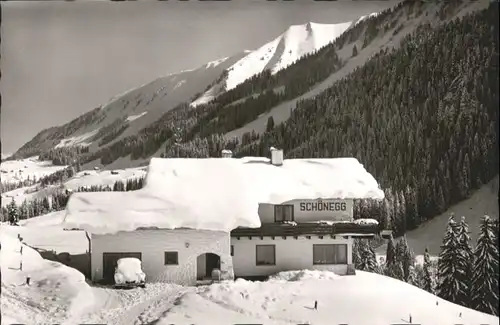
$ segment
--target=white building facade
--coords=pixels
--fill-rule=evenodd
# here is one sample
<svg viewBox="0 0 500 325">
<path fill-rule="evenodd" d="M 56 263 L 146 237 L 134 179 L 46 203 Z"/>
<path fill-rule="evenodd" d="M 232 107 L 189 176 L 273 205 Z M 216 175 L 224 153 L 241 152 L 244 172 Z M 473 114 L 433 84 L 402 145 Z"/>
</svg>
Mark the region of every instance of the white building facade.
<svg viewBox="0 0 500 325">
<path fill-rule="evenodd" d="M 348 275 L 348 265 L 352 265 L 352 245 L 353 241 L 352 237 L 345 238 L 341 237 L 320 236 L 305 236 L 275 237 L 267 236 L 262 238 L 258 237 L 238 237 L 232 237 L 231 243 L 233 255 L 234 275 L 238 277 L 251 278 L 256 277 L 264 277 L 284 271 L 308 269 L 311 270 L 328 270 L 340 275 Z"/>
<path fill-rule="evenodd" d="M 185 229 L 168 230 L 164 229 L 140 229 L 135 231 L 121 232 L 114 234 L 92 235 L 91 273 L 93 282 L 112 283 L 117 259 L 127 257 L 134 257 L 142 260 L 142 266 L 147 282 L 171 282 L 183 285 L 195 285 L 197 281 L 211 276 L 212 270 L 217 269 L 221 270 L 221 278 L 229 280 L 234 278 L 233 265 L 230 253 L 230 241 L 228 232 Z"/>
<path fill-rule="evenodd" d="M 371 237 L 378 233 L 378 225 L 374 223 L 368 225 L 356 224 L 353 217 L 353 199 L 330 199 L 304 200 L 296 199 L 278 205 L 264 204 L 259 204 L 259 214 L 262 224 L 260 230 L 243 228 L 234 230 L 231 235 L 231 248 L 235 277 L 253 278 L 264 277 L 284 271 L 307 269 L 314 270 L 328 270 L 340 275 L 354 274 L 354 268 L 352 258 L 354 237 Z"/>
</svg>

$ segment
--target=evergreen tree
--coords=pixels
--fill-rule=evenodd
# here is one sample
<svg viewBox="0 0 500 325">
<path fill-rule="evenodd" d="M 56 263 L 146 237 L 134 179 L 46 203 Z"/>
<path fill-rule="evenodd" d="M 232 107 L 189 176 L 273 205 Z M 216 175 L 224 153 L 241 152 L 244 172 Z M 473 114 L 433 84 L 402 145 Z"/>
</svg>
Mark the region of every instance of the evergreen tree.
<svg viewBox="0 0 500 325">
<path fill-rule="evenodd" d="M 457 231 L 457 225 L 452 215 L 449 219 L 447 228 L 442 244 L 438 262 L 438 277 L 437 292 L 439 297 L 457 304 L 467 291 L 467 284 L 459 280 L 464 278 L 465 272 L 465 265 L 460 247 Z"/>
<path fill-rule="evenodd" d="M 475 257 L 475 262 L 473 270 L 474 276 L 472 280 L 471 292 L 472 298 L 472 308 L 487 313 L 495 315 L 499 314 L 498 306 L 499 302 L 499 281 L 495 270 L 498 266 L 499 261 L 498 256 L 498 247 L 495 241 L 494 226 L 492 221 L 488 216 L 484 216 L 481 221 L 480 231 L 476 246 L 474 253 Z"/>
<path fill-rule="evenodd" d="M 60 206 L 60 203 L 58 199 L 59 194 L 54 194 L 56 195 L 52 195 L 51 200 L 51 206 L 53 211 L 58 211 L 62 210 Z"/>
<path fill-rule="evenodd" d="M 434 275 L 432 271 L 432 267 L 430 257 L 427 246 L 425 249 L 424 259 L 423 270 L 423 278 L 422 289 L 434 294 L 435 293 L 434 289 L 435 285 L 434 280 Z"/>
<path fill-rule="evenodd" d="M 465 220 L 465 217 L 462 217 L 460 222 L 457 228 L 458 233 L 459 248 L 460 252 L 463 257 L 464 268 L 462 278 L 458 279 L 461 282 L 466 286 L 466 290 L 461 297 L 459 297 L 458 303 L 469 308 L 470 304 L 470 293 L 471 281 L 473 277 L 473 271 L 474 255 L 470 243 L 470 239 L 468 225 Z"/>
<path fill-rule="evenodd" d="M 360 240 L 358 239 L 354 239 L 353 250 L 353 263 L 355 267 L 355 269 L 360 269 L 361 265 L 362 265 L 361 263 L 360 244 Z"/>
<path fill-rule="evenodd" d="M 413 265 L 410 265 L 408 275 L 407 281 L 406 282 L 410 284 L 418 287 L 421 288 L 421 277 L 419 276 L 418 265 L 417 266 Z"/>
<path fill-rule="evenodd" d="M 377 273 L 379 270 L 375 252 L 369 242 L 362 240 L 360 240 L 358 245 L 360 258 L 359 267 L 358 269 L 364 271 Z"/>
<path fill-rule="evenodd" d="M 266 127 L 266 132 L 270 132 L 273 129 L 275 125 L 274 121 L 273 116 L 269 116 Z"/>
<path fill-rule="evenodd" d="M 409 282 L 411 268 L 414 267 L 414 257 L 409 247 L 405 235 L 397 243 L 395 248 L 396 256 L 396 260 L 400 263 L 403 270 L 403 281 Z"/>
<path fill-rule="evenodd" d="M 397 279 L 401 281 L 404 281 L 404 273 L 402 263 L 396 260 L 396 261 L 391 264 L 387 265 L 386 266 L 384 270 L 384 275 Z"/>
<path fill-rule="evenodd" d="M 21 205 L 19 209 L 19 219 L 22 220 L 28 219 L 28 205 L 26 199 L 25 199 Z"/>
<path fill-rule="evenodd" d="M 16 204 L 14 199 L 13 197 L 10 203 L 9 203 L 7 207 L 8 213 L 8 219 L 11 224 L 16 224 L 19 220 L 19 212 Z"/>
<path fill-rule="evenodd" d="M 387 242 L 386 257 L 386 265 L 390 265 L 394 263 L 395 261 L 395 250 L 394 241 L 391 235 L 390 240 L 389 238 Z"/>
<path fill-rule="evenodd" d="M 352 57 L 354 57 L 358 55 L 358 51 L 356 45 L 354 45 L 352 49 Z"/>
<path fill-rule="evenodd" d="M 45 214 L 49 212 L 50 212 L 50 203 L 48 197 L 44 197 L 41 202 L 42 204 L 42 213 L 40 214 Z"/>
</svg>

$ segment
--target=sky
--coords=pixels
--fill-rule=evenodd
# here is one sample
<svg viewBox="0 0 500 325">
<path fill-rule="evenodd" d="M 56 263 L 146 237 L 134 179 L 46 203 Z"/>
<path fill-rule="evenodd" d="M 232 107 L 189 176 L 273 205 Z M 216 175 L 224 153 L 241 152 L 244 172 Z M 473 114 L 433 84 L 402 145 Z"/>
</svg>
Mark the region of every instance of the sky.
<svg viewBox="0 0 500 325">
<path fill-rule="evenodd" d="M 206 1 L 153 1 L 116 2 L 100 1 L 70 2 L 48 1 L 28 1 L 2 2 L 1 51 L 1 70 L 0 89 L 2 97 L 1 116 L 1 131 L 2 153 L 12 153 L 44 128 L 60 125 L 108 101 L 113 96 L 167 74 L 198 67 L 207 62 L 234 54 L 246 49 L 255 49 L 278 36 L 290 26 L 309 22 L 324 23 L 338 23 L 355 20 L 360 16 L 379 11 L 394 5 L 397 1 L 358 1 L 342 0 L 334 2 L 317 2 L 310 0 L 296 0 L 292 2 L 258 0 Z"/>
</svg>

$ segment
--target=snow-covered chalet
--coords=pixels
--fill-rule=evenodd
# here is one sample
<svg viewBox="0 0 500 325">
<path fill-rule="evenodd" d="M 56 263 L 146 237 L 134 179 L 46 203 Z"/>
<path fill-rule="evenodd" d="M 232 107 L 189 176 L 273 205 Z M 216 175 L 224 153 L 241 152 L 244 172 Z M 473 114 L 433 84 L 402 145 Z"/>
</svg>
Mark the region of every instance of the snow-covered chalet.
<svg viewBox="0 0 500 325">
<path fill-rule="evenodd" d="M 191 159 L 175 158 L 167 159 L 151 158 L 144 187 L 138 191 L 120 192 L 85 192 L 71 194 L 63 223 L 65 228 L 82 229 L 88 233 L 91 254 L 90 265 L 92 281 L 112 281 L 117 259 L 124 257 L 136 257 L 140 259 L 148 282 L 172 282 L 185 285 L 193 285 L 211 275 L 213 269 L 220 269 L 222 279 L 264 277 L 281 271 L 303 269 L 331 270 L 341 275 L 354 274 L 352 258 L 353 236 L 374 236 L 382 231 L 374 220 L 353 220 L 353 199 L 384 199 L 384 194 L 377 182 L 355 158 L 316 159 L 283 159 L 283 151 L 272 149 L 271 159 L 259 157 L 234 158 L 225 150 L 221 158 Z"/>
</svg>

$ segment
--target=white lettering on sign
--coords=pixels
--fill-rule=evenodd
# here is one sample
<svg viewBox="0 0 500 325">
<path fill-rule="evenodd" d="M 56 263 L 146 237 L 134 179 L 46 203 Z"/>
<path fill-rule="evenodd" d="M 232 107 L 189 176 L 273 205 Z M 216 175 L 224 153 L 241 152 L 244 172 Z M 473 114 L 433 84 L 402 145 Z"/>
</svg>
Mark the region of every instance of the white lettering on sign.
<svg viewBox="0 0 500 325">
<path fill-rule="evenodd" d="M 347 207 L 345 202 L 328 202 L 318 201 L 316 202 L 304 202 L 300 203 L 300 211 L 334 211 L 346 211 Z"/>
</svg>

